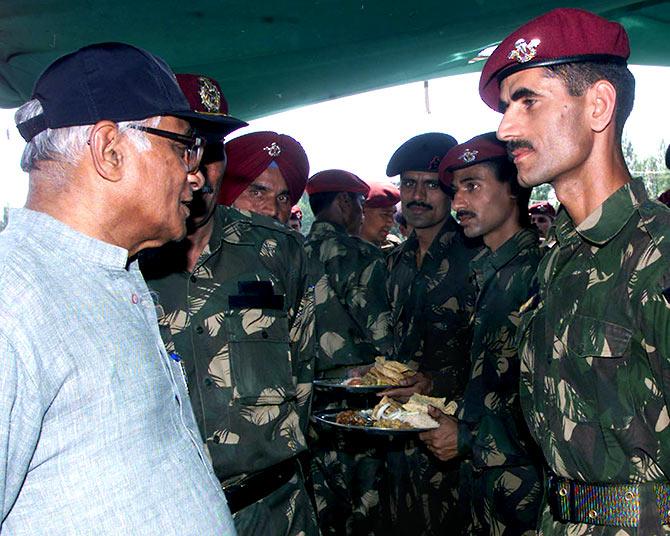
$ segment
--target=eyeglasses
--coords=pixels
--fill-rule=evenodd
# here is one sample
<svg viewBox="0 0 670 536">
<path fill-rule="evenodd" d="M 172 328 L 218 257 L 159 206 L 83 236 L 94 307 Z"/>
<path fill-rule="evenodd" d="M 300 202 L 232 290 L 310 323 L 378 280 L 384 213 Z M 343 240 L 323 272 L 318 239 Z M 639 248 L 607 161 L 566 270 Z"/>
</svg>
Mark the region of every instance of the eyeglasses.
<svg viewBox="0 0 670 536">
<path fill-rule="evenodd" d="M 129 125 L 130 128 L 141 131 L 175 141 L 185 146 L 183 159 L 187 167 L 187 172 L 192 173 L 198 170 L 203 155 L 205 144 L 205 139 L 199 136 L 189 136 L 159 129 L 137 125 Z"/>
</svg>

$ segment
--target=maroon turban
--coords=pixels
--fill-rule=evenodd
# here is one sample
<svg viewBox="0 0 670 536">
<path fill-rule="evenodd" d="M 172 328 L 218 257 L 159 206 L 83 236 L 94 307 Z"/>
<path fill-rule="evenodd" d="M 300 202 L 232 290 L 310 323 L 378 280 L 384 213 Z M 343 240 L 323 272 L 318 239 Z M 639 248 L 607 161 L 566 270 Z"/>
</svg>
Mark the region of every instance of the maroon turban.
<svg viewBox="0 0 670 536">
<path fill-rule="evenodd" d="M 287 183 L 291 204 L 297 204 L 304 190 L 309 173 L 309 164 L 306 153 L 300 144 L 290 136 L 269 131 L 264 131 L 247 134 L 229 141 L 225 145 L 228 161 L 218 201 L 220 204 L 231 205 L 250 184 L 274 162 L 278 167 Z"/>
</svg>

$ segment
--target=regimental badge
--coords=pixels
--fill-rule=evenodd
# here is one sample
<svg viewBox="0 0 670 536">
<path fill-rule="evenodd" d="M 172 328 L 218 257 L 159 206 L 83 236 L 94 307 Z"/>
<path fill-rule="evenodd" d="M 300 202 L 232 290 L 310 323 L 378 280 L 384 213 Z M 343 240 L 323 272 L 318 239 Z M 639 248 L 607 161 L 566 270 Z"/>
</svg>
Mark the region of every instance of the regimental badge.
<svg viewBox="0 0 670 536">
<path fill-rule="evenodd" d="M 208 113 L 219 113 L 221 104 L 221 95 L 219 90 L 210 79 L 203 77 L 198 77 L 199 85 L 199 94 L 201 103 Z"/>
<path fill-rule="evenodd" d="M 466 149 L 466 150 L 461 156 L 457 157 L 462 160 L 466 163 L 469 163 L 474 162 L 479 151 L 475 150 Z"/>
<path fill-rule="evenodd" d="M 280 155 L 281 153 L 281 148 L 276 142 L 272 142 L 270 146 L 264 147 L 263 150 L 268 152 L 268 154 L 272 157 L 276 157 Z"/>
<path fill-rule="evenodd" d="M 522 38 L 515 42 L 515 46 L 508 56 L 508 59 L 515 60 L 520 63 L 525 63 L 533 59 L 537 53 L 537 48 L 540 43 L 540 39 L 533 39 L 528 43 Z"/>
<path fill-rule="evenodd" d="M 442 159 L 438 156 L 434 156 L 428 165 L 428 170 L 431 171 L 436 171 L 440 168 L 439 167 L 441 160 Z"/>
</svg>

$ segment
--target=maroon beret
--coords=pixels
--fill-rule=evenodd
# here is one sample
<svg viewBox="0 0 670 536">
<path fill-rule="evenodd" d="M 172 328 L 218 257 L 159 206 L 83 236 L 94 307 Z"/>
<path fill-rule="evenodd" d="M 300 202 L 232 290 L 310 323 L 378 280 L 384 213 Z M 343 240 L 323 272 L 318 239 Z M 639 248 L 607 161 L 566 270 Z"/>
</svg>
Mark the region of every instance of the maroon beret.
<svg viewBox="0 0 670 536">
<path fill-rule="evenodd" d="M 365 203 L 365 208 L 388 208 L 396 205 L 400 200 L 400 196 L 399 189 L 391 183 L 371 182 L 370 185 L 370 190 Z"/>
<path fill-rule="evenodd" d="M 263 131 L 243 135 L 230 141 L 225 144 L 228 161 L 218 201 L 220 204 L 231 205 L 250 184 L 274 162 L 282 173 L 288 187 L 291 204 L 296 204 L 299 200 L 303 193 L 309 172 L 309 164 L 306 153 L 300 144 L 290 136 L 269 131 Z"/>
<path fill-rule="evenodd" d="M 476 136 L 464 143 L 458 145 L 449 150 L 442 160 L 438 170 L 440 181 L 447 186 L 451 184 L 453 177 L 452 171 L 496 159 L 507 158 L 506 145 L 497 139 L 495 132 L 491 132 Z"/>
<path fill-rule="evenodd" d="M 658 198 L 658 202 L 659 201 L 669 207 L 670 207 L 670 190 L 666 190 L 665 192 L 661 194 Z"/>
<path fill-rule="evenodd" d="M 214 125 L 210 123 L 199 125 L 196 120 L 192 122 L 206 132 L 203 133 L 209 138 L 216 136 L 219 140 L 236 129 L 247 126 L 246 122 L 228 116 L 228 104 L 217 81 L 204 75 L 184 74 L 177 74 L 176 77 L 181 89 L 189 103 L 191 110 L 205 117 L 219 117 L 223 123 Z"/>
<path fill-rule="evenodd" d="M 357 176 L 345 170 L 333 169 L 317 172 L 307 181 L 306 191 L 309 195 L 326 192 L 342 192 L 361 193 L 367 197 L 370 190 L 369 186 Z"/>
<path fill-rule="evenodd" d="M 571 8 L 560 8 L 551 11 L 529 22 L 505 38 L 495 50 L 484 66 L 479 83 L 479 90 L 482 100 L 495 111 L 499 111 L 499 87 L 502 80 L 513 73 L 529 68 L 587 61 L 613 62 L 625 65 L 630 54 L 629 41 L 624 28 L 619 24 L 607 20 L 587 11 Z"/>
<path fill-rule="evenodd" d="M 542 215 L 550 215 L 553 219 L 556 215 L 556 212 L 553 206 L 549 202 L 545 201 L 541 201 L 533 204 L 529 206 L 528 210 L 529 214 Z"/>
<path fill-rule="evenodd" d="M 291 208 L 290 218 L 295 218 L 301 221 L 302 221 L 303 217 L 303 214 L 299 206 L 296 205 Z"/>
</svg>

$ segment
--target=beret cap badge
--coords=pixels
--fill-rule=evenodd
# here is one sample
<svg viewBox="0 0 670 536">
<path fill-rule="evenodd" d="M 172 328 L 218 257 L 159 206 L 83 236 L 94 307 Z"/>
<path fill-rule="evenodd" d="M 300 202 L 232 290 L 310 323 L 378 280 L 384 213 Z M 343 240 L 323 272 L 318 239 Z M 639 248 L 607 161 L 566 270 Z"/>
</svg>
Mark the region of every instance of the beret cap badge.
<svg viewBox="0 0 670 536">
<path fill-rule="evenodd" d="M 532 60 L 537 55 L 537 47 L 542 42 L 538 39 L 533 39 L 528 43 L 522 38 L 515 42 L 514 49 L 509 54 L 508 59 L 515 60 L 519 63 L 525 63 Z"/>
<path fill-rule="evenodd" d="M 470 163 L 474 161 L 476 158 L 479 151 L 475 150 L 466 149 L 464 153 L 461 156 L 457 157 L 462 160 L 466 163 Z"/>
<path fill-rule="evenodd" d="M 213 84 L 211 80 L 205 77 L 198 77 L 199 87 L 199 94 L 202 104 L 209 113 L 219 113 L 221 104 L 221 95 L 217 87 Z"/>
<path fill-rule="evenodd" d="M 276 157 L 280 155 L 281 153 L 281 148 L 276 142 L 272 142 L 269 146 L 264 147 L 263 150 L 268 152 L 267 153 L 272 157 Z"/>
</svg>

